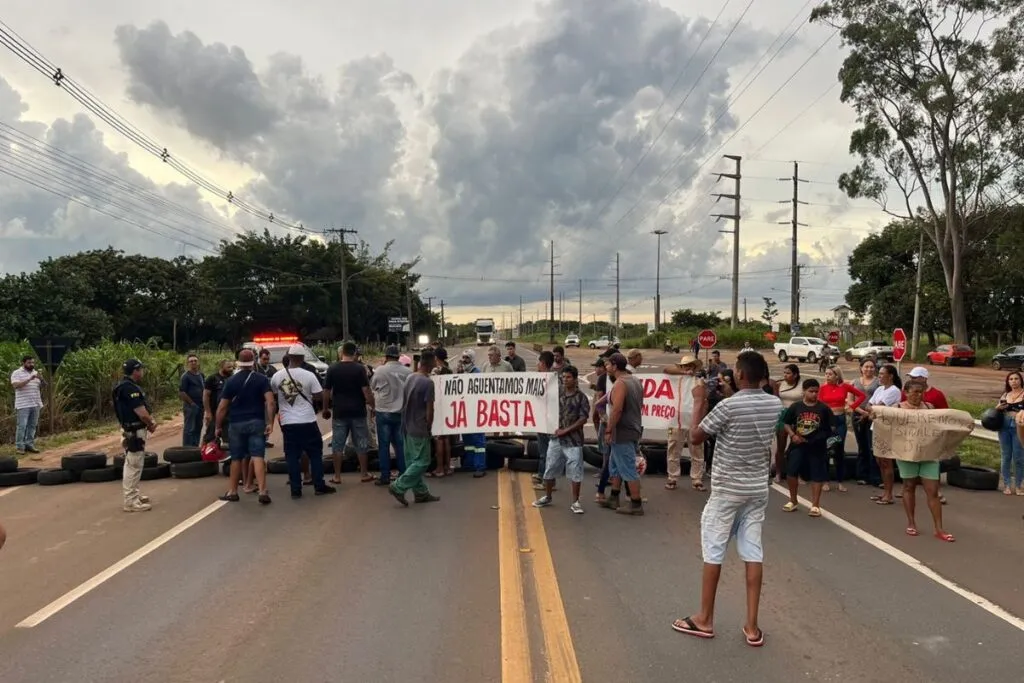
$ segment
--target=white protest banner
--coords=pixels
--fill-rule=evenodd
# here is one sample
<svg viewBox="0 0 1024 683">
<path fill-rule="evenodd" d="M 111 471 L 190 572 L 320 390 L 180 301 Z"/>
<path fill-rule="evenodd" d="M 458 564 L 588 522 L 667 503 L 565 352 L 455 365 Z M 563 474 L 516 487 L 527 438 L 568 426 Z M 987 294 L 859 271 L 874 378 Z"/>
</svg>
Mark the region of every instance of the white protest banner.
<svg viewBox="0 0 1024 683">
<path fill-rule="evenodd" d="M 952 409 L 905 409 L 877 406 L 872 408 L 873 422 L 873 453 L 879 457 L 915 462 L 940 460 L 952 457 L 957 448 L 975 428 L 973 417 L 965 411 Z"/>
<path fill-rule="evenodd" d="M 644 391 L 642 414 L 642 425 L 644 429 L 661 430 L 671 428 L 689 428 L 693 413 L 694 403 L 692 392 L 697 378 L 691 376 L 673 376 L 662 374 L 637 374 L 633 376 L 642 383 Z"/>
<path fill-rule="evenodd" d="M 527 372 L 505 373 L 465 373 L 433 376 L 435 395 L 432 435 L 515 432 L 534 433 L 552 433 L 557 430 L 559 416 L 558 381 L 555 373 Z"/>
</svg>

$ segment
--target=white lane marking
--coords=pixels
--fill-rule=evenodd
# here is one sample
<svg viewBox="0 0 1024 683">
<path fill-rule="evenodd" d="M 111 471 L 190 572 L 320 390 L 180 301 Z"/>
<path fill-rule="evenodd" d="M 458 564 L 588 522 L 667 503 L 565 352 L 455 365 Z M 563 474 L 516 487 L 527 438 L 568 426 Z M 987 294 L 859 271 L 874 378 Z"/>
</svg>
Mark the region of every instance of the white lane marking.
<svg viewBox="0 0 1024 683">
<path fill-rule="evenodd" d="M 224 501 L 216 501 L 198 512 L 103 571 L 86 581 L 17 624 L 15 628 L 34 628 L 112 578 L 228 504 Z"/>
<path fill-rule="evenodd" d="M 979 607 L 1018 630 L 1024 631 L 1024 620 L 980 595 L 942 576 L 914 557 L 891 545 L 829 511 L 821 509 L 822 518 L 829 521 L 904 565 Z M 772 488 L 789 498 L 788 488 L 773 482 Z M 798 495 L 799 504 L 809 508 L 812 502 Z"/>
<path fill-rule="evenodd" d="M 8 487 L 0 490 L 0 497 L 8 495 L 22 487 L 16 486 L 14 487 Z"/>
</svg>

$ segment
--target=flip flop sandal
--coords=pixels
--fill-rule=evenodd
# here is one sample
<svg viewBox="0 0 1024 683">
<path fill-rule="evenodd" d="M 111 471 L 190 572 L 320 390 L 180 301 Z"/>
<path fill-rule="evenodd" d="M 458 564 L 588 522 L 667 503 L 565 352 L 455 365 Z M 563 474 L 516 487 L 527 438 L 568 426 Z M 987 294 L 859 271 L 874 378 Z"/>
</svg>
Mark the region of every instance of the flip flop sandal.
<svg viewBox="0 0 1024 683">
<path fill-rule="evenodd" d="M 747 645 L 753 647 L 763 647 L 765 640 L 764 632 L 759 627 L 758 629 L 756 635 L 752 637 L 744 631 L 742 631 Z"/>
<path fill-rule="evenodd" d="M 671 480 L 666 482 L 664 486 L 665 489 L 671 490 L 675 490 L 677 487 L 677 482 L 673 480 Z"/>
<path fill-rule="evenodd" d="M 701 483 L 694 483 L 696 484 L 692 484 L 692 489 L 696 491 L 705 492 L 706 490 L 705 486 Z"/>
<path fill-rule="evenodd" d="M 363 475 L 360 480 L 361 483 L 367 483 L 372 482 L 378 480 L 375 476 L 367 474 L 368 475 Z"/>
<path fill-rule="evenodd" d="M 811 517 L 822 517 L 821 509 L 815 506 L 810 508 L 808 515 Z"/>
<path fill-rule="evenodd" d="M 688 635 L 704 639 L 710 639 L 714 637 L 715 632 L 699 628 L 693 621 L 692 617 L 688 617 L 674 622 L 670 626 L 676 631 Z"/>
<path fill-rule="evenodd" d="M 945 533 L 935 532 L 934 536 L 938 539 L 945 542 L 955 542 L 955 539 L 953 535 L 949 533 Z"/>
<path fill-rule="evenodd" d="M 787 502 L 782 509 L 786 512 L 792 512 L 797 510 L 799 505 L 791 502 Z"/>
<path fill-rule="evenodd" d="M 914 537 L 919 536 L 919 531 L 915 528 L 911 527 L 907 527 L 905 531 L 906 535 Z"/>
</svg>

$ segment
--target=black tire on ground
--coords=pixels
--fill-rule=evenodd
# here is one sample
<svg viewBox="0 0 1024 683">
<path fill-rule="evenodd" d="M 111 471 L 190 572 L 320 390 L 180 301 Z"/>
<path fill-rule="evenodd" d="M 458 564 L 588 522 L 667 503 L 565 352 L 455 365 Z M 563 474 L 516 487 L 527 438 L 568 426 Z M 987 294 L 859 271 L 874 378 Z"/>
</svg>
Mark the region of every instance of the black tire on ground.
<svg viewBox="0 0 1024 683">
<path fill-rule="evenodd" d="M 86 470 L 81 473 L 81 481 L 85 483 L 94 483 L 109 482 L 117 480 L 122 475 L 122 469 L 114 466 L 110 466 L 100 469 L 94 469 Z"/>
<path fill-rule="evenodd" d="M 643 446 L 642 450 L 647 462 L 646 474 L 667 474 L 667 448 L 662 446 Z"/>
<path fill-rule="evenodd" d="M 76 481 L 75 474 L 67 470 L 55 468 L 43 469 L 38 473 L 37 481 L 39 485 L 47 486 L 68 484 Z"/>
<path fill-rule="evenodd" d="M 10 473 L 18 471 L 18 461 L 16 458 L 8 456 L 0 456 L 0 473 Z"/>
<path fill-rule="evenodd" d="M 169 447 L 164 450 L 163 455 L 164 461 L 171 464 L 198 462 L 202 462 L 202 454 L 200 448 L 196 447 Z"/>
<path fill-rule="evenodd" d="M 852 480 L 856 478 L 858 458 L 857 454 L 846 453 L 844 456 L 845 479 Z"/>
<path fill-rule="evenodd" d="M 603 457 L 600 451 L 596 446 L 586 445 L 583 448 L 583 459 L 586 464 L 601 470 L 603 463 Z"/>
<path fill-rule="evenodd" d="M 283 474 L 288 475 L 288 466 L 285 458 L 273 458 L 266 461 L 266 469 L 267 473 L 276 475 Z"/>
<path fill-rule="evenodd" d="M 536 440 L 532 440 L 527 443 L 525 449 L 525 458 L 530 459 L 539 459 L 540 455 L 538 441 Z"/>
<path fill-rule="evenodd" d="M 171 465 L 167 463 L 161 463 L 156 466 L 157 467 L 147 468 L 142 469 L 141 481 L 147 481 L 168 478 L 171 476 Z"/>
<path fill-rule="evenodd" d="M 489 450 L 485 452 L 486 469 L 491 470 L 497 470 L 505 467 L 506 459 L 501 453 Z"/>
<path fill-rule="evenodd" d="M 226 477 L 230 477 L 230 466 L 231 462 L 228 458 L 219 463 L 219 465 L 222 476 Z M 169 464 L 168 466 L 168 475 L 169 473 Z"/>
<path fill-rule="evenodd" d="M 785 364 L 788 360 L 788 354 L 784 351 L 779 351 L 778 356 L 780 362 Z"/>
<path fill-rule="evenodd" d="M 998 490 L 1000 474 L 993 469 L 982 467 L 961 465 L 959 469 L 947 472 L 947 483 L 952 486 L 965 489 L 983 491 Z"/>
<path fill-rule="evenodd" d="M 0 487 L 7 487 L 28 485 L 37 483 L 38 478 L 38 474 L 41 470 L 38 468 L 21 468 L 14 472 L 0 473 Z"/>
<path fill-rule="evenodd" d="M 537 460 L 533 460 L 522 458 L 514 458 L 508 460 L 507 465 L 510 470 L 519 472 L 537 473 L 538 464 Z"/>
<path fill-rule="evenodd" d="M 86 470 L 95 469 L 101 469 L 107 467 L 107 455 L 104 453 L 88 452 L 81 452 L 62 457 L 61 462 L 62 469 L 69 470 L 80 473 Z"/>
<path fill-rule="evenodd" d="M 523 457 L 525 450 L 523 444 L 517 441 L 505 440 L 494 440 L 486 442 L 485 449 L 488 455 L 493 454 L 502 458 L 518 458 Z"/>
<path fill-rule="evenodd" d="M 147 452 L 144 457 L 144 468 L 149 468 L 156 467 L 159 463 L 159 454 Z M 113 466 L 119 469 L 123 469 L 125 456 L 121 455 L 115 455 L 113 459 Z"/>
<path fill-rule="evenodd" d="M 179 463 L 170 465 L 171 476 L 175 478 L 182 479 L 200 478 L 214 476 L 218 473 L 219 469 L 217 462 L 206 462 L 202 461 L 197 463 Z"/>
<path fill-rule="evenodd" d="M 962 464 L 959 455 L 955 455 L 950 458 L 940 461 L 940 473 L 946 473 L 961 469 Z"/>
</svg>

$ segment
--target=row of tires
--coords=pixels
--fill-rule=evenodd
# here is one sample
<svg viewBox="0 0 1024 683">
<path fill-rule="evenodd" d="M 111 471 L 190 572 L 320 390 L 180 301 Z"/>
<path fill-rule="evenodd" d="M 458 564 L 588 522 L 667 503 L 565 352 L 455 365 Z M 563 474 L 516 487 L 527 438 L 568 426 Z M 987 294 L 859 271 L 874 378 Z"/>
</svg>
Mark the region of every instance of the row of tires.
<svg viewBox="0 0 1024 683">
<path fill-rule="evenodd" d="M 116 455 L 109 462 L 106 453 L 90 452 L 81 452 L 62 457 L 60 468 L 22 468 L 14 458 L 0 458 L 0 487 L 20 486 L 35 484 L 46 486 L 62 485 L 80 482 L 87 483 L 99 483 L 117 481 L 123 476 L 124 456 Z M 218 464 L 203 462 L 198 449 L 176 448 L 165 451 L 164 462 L 160 462 L 160 454 L 148 451 L 144 457 L 144 465 L 141 478 L 145 481 L 171 477 L 186 479 L 217 475 Z"/>
</svg>

